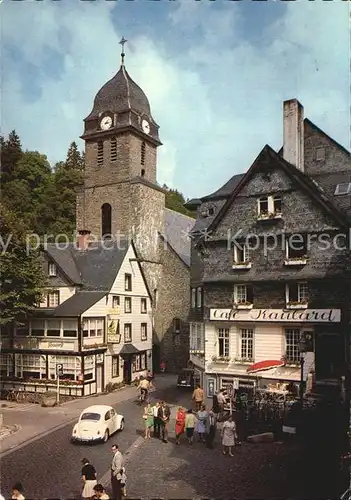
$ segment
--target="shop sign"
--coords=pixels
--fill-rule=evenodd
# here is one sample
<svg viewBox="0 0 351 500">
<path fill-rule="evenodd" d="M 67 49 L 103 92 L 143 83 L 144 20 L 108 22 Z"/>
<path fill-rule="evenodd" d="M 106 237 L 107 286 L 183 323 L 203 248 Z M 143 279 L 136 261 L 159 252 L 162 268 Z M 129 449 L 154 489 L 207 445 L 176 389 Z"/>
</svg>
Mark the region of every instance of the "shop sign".
<svg viewBox="0 0 351 500">
<path fill-rule="evenodd" d="M 210 309 L 210 320 L 215 321 L 232 321 L 265 322 L 274 322 L 278 323 L 283 322 L 291 322 L 324 323 L 337 323 L 341 321 L 341 309 L 311 309 L 297 310 L 275 309 L 253 309 L 249 310 L 231 309 Z"/>
</svg>

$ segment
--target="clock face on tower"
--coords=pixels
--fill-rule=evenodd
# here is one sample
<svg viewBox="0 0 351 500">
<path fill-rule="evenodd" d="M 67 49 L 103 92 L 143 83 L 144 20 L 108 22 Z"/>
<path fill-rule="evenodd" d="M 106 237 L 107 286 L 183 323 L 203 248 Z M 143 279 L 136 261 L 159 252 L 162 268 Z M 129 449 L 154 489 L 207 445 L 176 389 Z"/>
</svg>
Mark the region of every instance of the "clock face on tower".
<svg viewBox="0 0 351 500">
<path fill-rule="evenodd" d="M 100 127 L 102 130 L 106 130 L 110 128 L 111 128 L 112 124 L 112 118 L 110 116 L 106 116 L 102 118 L 100 123 Z"/>
<path fill-rule="evenodd" d="M 150 126 L 147 120 L 143 119 L 145 120 L 142 120 L 142 129 L 144 133 L 149 134 L 150 132 Z"/>
</svg>

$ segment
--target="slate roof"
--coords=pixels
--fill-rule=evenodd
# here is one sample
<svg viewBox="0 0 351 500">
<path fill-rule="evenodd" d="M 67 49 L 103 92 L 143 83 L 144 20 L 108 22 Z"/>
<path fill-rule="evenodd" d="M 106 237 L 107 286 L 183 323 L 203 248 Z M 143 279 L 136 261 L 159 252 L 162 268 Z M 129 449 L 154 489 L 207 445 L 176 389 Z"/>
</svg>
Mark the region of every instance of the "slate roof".
<svg viewBox="0 0 351 500">
<path fill-rule="evenodd" d="M 108 292 L 112 285 L 125 256 L 129 247 L 129 242 L 126 240 L 121 240 L 117 242 L 105 242 L 104 245 L 100 242 L 89 245 L 89 249 L 85 251 L 79 250 L 73 242 L 66 249 L 61 249 L 54 244 L 47 244 L 46 252 L 65 274 L 70 276 L 73 283 L 82 286 L 85 291 L 103 291 Z"/>
<path fill-rule="evenodd" d="M 53 316 L 60 317 L 75 317 L 80 315 L 105 296 L 107 292 L 83 291 L 76 293 L 70 298 L 65 301 L 57 307 L 54 311 Z"/>
<path fill-rule="evenodd" d="M 164 233 L 162 235 L 170 246 L 187 266 L 190 266 L 191 242 L 190 233 L 195 223 L 195 219 L 192 218 L 169 209 L 165 209 Z"/>
<path fill-rule="evenodd" d="M 140 114 L 145 114 L 151 118 L 150 104 L 144 92 L 132 79 L 123 65 L 119 70 L 98 92 L 95 97 L 92 111 L 86 120 L 97 118 L 99 115 L 107 110 L 118 113 L 124 112 L 130 110 L 136 111 Z"/>
<path fill-rule="evenodd" d="M 129 343 L 125 344 L 124 344 L 120 352 L 119 351 L 119 355 L 128 355 L 135 354 L 139 352 L 141 352 L 132 344 L 127 344 Z"/>
<path fill-rule="evenodd" d="M 230 195 L 239 183 L 244 176 L 246 174 L 236 174 L 228 180 L 223 186 L 216 191 L 212 193 L 211 194 L 201 198 L 202 202 L 217 199 L 229 197 Z"/>
</svg>

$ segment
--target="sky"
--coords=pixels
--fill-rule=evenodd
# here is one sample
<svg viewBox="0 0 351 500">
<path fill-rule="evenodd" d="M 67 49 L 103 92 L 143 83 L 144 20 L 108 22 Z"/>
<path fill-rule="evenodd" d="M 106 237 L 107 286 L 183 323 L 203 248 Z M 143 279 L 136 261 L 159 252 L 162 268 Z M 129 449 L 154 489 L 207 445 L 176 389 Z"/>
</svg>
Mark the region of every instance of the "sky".
<svg viewBox="0 0 351 500">
<path fill-rule="evenodd" d="M 235 174 L 245 172 L 266 144 L 277 150 L 282 146 L 282 104 L 285 99 L 298 98 L 307 117 L 346 148 L 350 149 L 350 55 L 349 2 L 338 0 L 255 1 L 249 0 L 4 0 L 1 6 L 2 85 L 1 96 L 1 134 L 6 135 L 15 128 L 20 137 L 24 148 L 46 154 L 51 164 L 64 159 L 70 142 L 76 141 L 82 150 L 85 145 L 79 137 L 83 131 L 83 119 L 90 113 L 95 93 L 118 71 L 120 64 L 120 38 L 127 37 L 125 65 L 130 75 L 143 89 L 150 101 L 153 117 L 160 126 L 161 145 L 158 155 L 158 182 L 179 190 L 188 198 L 204 196 L 216 190 Z"/>
</svg>

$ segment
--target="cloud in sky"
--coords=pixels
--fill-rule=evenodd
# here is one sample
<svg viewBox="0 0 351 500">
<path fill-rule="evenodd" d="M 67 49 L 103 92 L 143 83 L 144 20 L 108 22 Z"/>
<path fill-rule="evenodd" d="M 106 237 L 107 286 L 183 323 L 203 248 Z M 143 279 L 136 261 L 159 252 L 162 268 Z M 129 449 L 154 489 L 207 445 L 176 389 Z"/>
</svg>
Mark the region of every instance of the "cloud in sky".
<svg viewBox="0 0 351 500">
<path fill-rule="evenodd" d="M 63 159 L 70 141 L 77 140 L 83 129 L 83 119 L 90 113 L 95 93 L 119 68 L 119 41 L 122 35 L 128 37 L 126 64 L 129 73 L 148 95 L 155 120 L 159 123 L 162 146 L 159 151 L 158 180 L 181 190 L 187 197 L 202 196 L 215 190 L 236 173 L 246 171 L 266 142 L 278 150 L 282 142 L 282 100 L 297 97 L 305 107 L 305 115 L 344 146 L 349 147 L 349 51 L 348 2 L 261 2 L 249 5 L 245 2 L 183 0 L 152 2 L 146 0 L 131 2 L 60 0 L 55 2 L 17 1 L 9 0 L 3 6 L 2 123 L 5 134 L 15 127 L 21 138 L 24 148 L 41 150 L 53 162 Z M 15 18 L 16 30 L 10 20 Z"/>
</svg>

